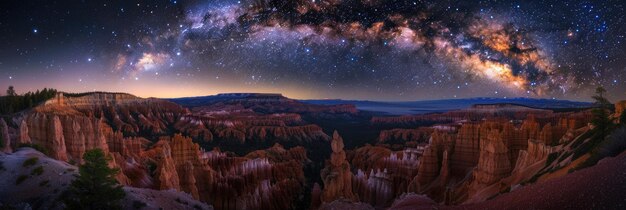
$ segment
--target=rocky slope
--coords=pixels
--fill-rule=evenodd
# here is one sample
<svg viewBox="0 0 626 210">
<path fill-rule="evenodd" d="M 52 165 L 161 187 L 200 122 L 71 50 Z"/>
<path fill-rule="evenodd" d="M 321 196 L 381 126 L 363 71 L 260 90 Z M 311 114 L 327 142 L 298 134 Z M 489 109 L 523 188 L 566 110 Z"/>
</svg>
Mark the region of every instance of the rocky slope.
<svg viewBox="0 0 626 210">
<path fill-rule="evenodd" d="M 438 204 L 427 197 L 413 194 L 403 196 L 396 200 L 389 209 L 514 209 L 518 208 L 523 209 L 623 209 L 626 202 L 626 198 L 622 195 L 626 194 L 626 189 L 622 187 L 626 182 L 623 175 L 626 174 L 626 153 L 613 158 L 608 158 L 591 167 L 540 183 L 521 187 L 486 201 L 456 206 L 443 206 Z"/>
<path fill-rule="evenodd" d="M 53 159 L 46 156 L 40 152 L 30 148 L 23 148 L 11 154 L 0 153 L 0 163 L 2 167 L 0 171 L 0 205 L 4 205 L 4 207 L 13 207 L 22 209 L 64 209 L 63 204 L 58 200 L 60 195 L 64 192 L 74 178 L 77 172 L 77 167 L 64 162 Z M 147 189 L 142 189 L 130 187 L 123 187 L 127 195 L 121 202 L 124 209 L 136 209 L 136 205 L 142 205 L 144 209 L 213 209 L 211 206 L 193 199 L 189 194 L 175 191 L 163 191 Z M 24 166 L 26 160 L 35 160 L 33 165 Z"/>
</svg>

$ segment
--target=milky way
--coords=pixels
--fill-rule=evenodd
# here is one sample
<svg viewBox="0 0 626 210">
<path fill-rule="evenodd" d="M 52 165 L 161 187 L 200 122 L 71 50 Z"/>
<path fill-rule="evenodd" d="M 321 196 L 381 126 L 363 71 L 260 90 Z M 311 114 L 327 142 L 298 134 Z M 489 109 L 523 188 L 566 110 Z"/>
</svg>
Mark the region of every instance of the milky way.
<svg viewBox="0 0 626 210">
<path fill-rule="evenodd" d="M 85 14 L 75 15 L 77 9 L 51 3 L 42 5 L 53 10 L 41 11 L 45 14 L 24 20 L 13 16 L 19 9 L 4 11 L 3 16 L 12 16 L 2 26 L 26 25 L 27 43 L 16 36 L 7 35 L 9 48 L 2 51 L 3 82 L 28 77 L 19 81 L 35 80 L 56 72 L 32 63 L 51 63 L 62 70 L 56 73 L 71 75 L 72 83 L 79 81 L 76 90 L 123 90 L 128 87 L 144 96 L 171 96 L 236 91 L 257 92 L 282 92 L 294 97 L 309 98 L 322 97 L 397 100 L 486 96 L 493 97 L 534 97 L 586 99 L 592 89 L 601 84 L 609 89 L 613 97 L 626 97 L 624 45 L 624 3 L 617 1 L 544 1 L 540 3 L 527 3 L 515 1 L 463 1 L 353 0 L 256 0 L 242 1 L 223 0 L 219 1 L 176 1 L 105 3 L 82 3 L 100 15 L 98 19 Z M 10 60 L 8 54 L 41 51 L 46 46 L 69 55 L 88 54 L 79 59 L 69 59 L 54 53 L 19 56 L 17 61 Z M 52 24 L 49 28 L 39 22 L 55 22 L 60 18 L 76 26 Z M 167 88 L 171 91 L 166 94 L 150 91 L 151 87 Z M 48 42 L 60 41 L 80 43 L 71 47 Z M 48 41 L 36 40 L 39 45 L 33 46 L 30 40 L 42 39 L 47 32 Z M 59 78 L 54 84 L 71 82 Z M 65 20 L 81 16 L 87 20 Z M 61 38 L 63 33 L 77 39 Z M 4 31 L 15 32 L 19 26 Z"/>
</svg>

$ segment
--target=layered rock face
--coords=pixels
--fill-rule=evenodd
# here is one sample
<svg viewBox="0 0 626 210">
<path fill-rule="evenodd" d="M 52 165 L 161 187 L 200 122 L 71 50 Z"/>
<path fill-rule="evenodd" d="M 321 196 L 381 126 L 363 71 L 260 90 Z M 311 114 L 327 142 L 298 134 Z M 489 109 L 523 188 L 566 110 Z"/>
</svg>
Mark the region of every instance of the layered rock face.
<svg viewBox="0 0 626 210">
<path fill-rule="evenodd" d="M 7 153 L 12 151 L 11 144 L 11 139 L 9 135 L 9 128 L 4 119 L 0 119 L 0 151 L 5 152 Z"/>
<path fill-rule="evenodd" d="M 103 127 L 108 127 L 98 119 L 78 114 L 68 115 L 60 115 L 52 113 L 45 113 L 37 112 L 31 114 L 26 117 L 28 135 L 22 133 L 20 138 L 25 138 L 30 139 L 32 143 L 41 145 L 50 148 L 51 157 L 61 160 L 66 160 L 80 161 L 85 151 L 90 149 L 99 148 L 108 151 L 108 147 L 106 141 L 103 131 Z"/>
<path fill-rule="evenodd" d="M 481 186 L 492 184 L 509 175 L 512 169 L 509 158 L 508 149 L 504 143 L 501 135 L 498 130 L 490 130 L 485 139 L 481 139 L 481 146 L 480 155 L 477 167 L 473 171 L 473 179 L 475 180 L 474 184 Z"/>
<path fill-rule="evenodd" d="M 626 109 L 626 101 L 620 101 L 615 104 L 615 112 L 619 115 L 617 116 L 621 116 L 621 115 Z"/>
<path fill-rule="evenodd" d="M 368 175 L 359 169 L 357 173 L 354 178 L 354 190 L 358 195 L 361 202 L 369 203 L 373 206 L 382 206 L 380 207 L 388 206 L 395 196 L 395 194 L 393 191 L 393 181 L 391 176 L 386 170 L 382 170 L 378 169 L 377 171 L 371 170 Z"/>
<path fill-rule="evenodd" d="M 211 167 L 215 169 L 218 175 L 213 183 L 209 185 L 207 201 L 212 204 L 221 209 L 287 209 L 292 208 L 296 199 L 302 192 L 305 179 L 303 169 L 303 165 L 309 161 L 302 147 L 298 147 L 287 150 L 278 144 L 273 147 L 264 151 L 258 151 L 250 154 L 243 158 L 229 158 L 219 152 L 212 152 L 207 154 Z"/>
<path fill-rule="evenodd" d="M 453 128 L 446 132 L 435 129 L 431 134 L 430 142 L 425 148 L 422 156 L 420 157 L 418 171 L 408 188 L 410 192 L 423 193 L 438 201 L 451 204 L 463 202 L 467 200 L 478 201 L 500 192 L 497 185 L 507 178 L 505 185 L 519 183 L 530 178 L 527 174 L 537 172 L 537 165 L 546 159 L 552 148 L 548 145 L 571 141 L 574 135 L 580 134 L 577 130 L 584 125 L 585 118 L 589 119 L 586 114 L 555 114 L 541 116 L 541 118 L 529 114 L 527 119 L 518 122 L 496 118 L 485 120 L 481 122 L 462 122 L 455 133 Z"/>
<path fill-rule="evenodd" d="M 12 120 L 20 126 L 12 140 L 15 144 L 32 143 L 48 148 L 51 156 L 56 159 L 76 162 L 80 162 L 85 151 L 92 149 L 99 148 L 107 152 L 109 151 L 109 144 L 116 139 L 118 148 L 122 138 L 122 133 L 130 136 L 141 134 L 149 136 L 162 134 L 166 132 L 166 127 L 174 122 L 176 116 L 185 114 L 186 110 L 179 106 L 168 102 L 150 99 L 141 99 L 128 94 L 94 93 L 68 97 L 60 93 L 56 97 L 47 101 L 41 106 L 36 107 L 31 111 L 17 116 Z M 136 153 L 140 149 L 141 145 L 125 145 Z M 130 151 L 115 150 L 126 157 Z M 113 130 L 119 132 L 114 135 Z"/>
<path fill-rule="evenodd" d="M 526 150 L 521 150 L 517 159 L 514 169 L 512 173 L 520 172 L 536 163 L 546 159 L 551 152 L 552 152 L 552 148 L 541 142 L 533 140 L 528 140 L 528 146 Z"/>
<path fill-rule="evenodd" d="M 455 142 L 454 151 L 451 158 L 452 172 L 455 174 L 466 174 L 469 169 L 474 166 L 478 163 L 479 155 L 480 126 L 479 124 L 468 123 L 462 125 L 458 132 L 457 139 Z"/>
<path fill-rule="evenodd" d="M 173 138 L 163 138 L 152 148 L 145 152 L 143 156 L 158 163 L 155 180 L 155 189 L 174 189 L 189 193 L 193 197 L 211 204 L 217 209 L 288 209 L 293 207 L 296 197 L 302 193 L 304 181 L 303 165 L 309 161 L 303 148 L 298 147 L 287 150 L 279 145 L 275 145 L 268 150 L 251 153 L 244 157 L 229 157 L 224 153 L 217 151 L 205 152 L 189 138 L 176 134 Z"/>
<path fill-rule="evenodd" d="M 614 113 L 615 118 L 619 121 L 624 112 L 625 112 L 626 108 L 626 101 L 620 101 L 616 103 L 615 104 L 615 115 Z M 622 123 L 624 122 L 619 122 Z"/>
<path fill-rule="evenodd" d="M 429 145 L 424 151 L 424 153 L 420 161 L 418 172 L 418 174 L 416 177 L 416 182 L 411 185 L 417 185 L 416 189 L 420 190 L 425 186 L 429 184 L 436 179 L 439 175 L 439 168 L 440 170 L 439 162 L 439 158 L 435 147 Z"/>
<path fill-rule="evenodd" d="M 220 144 L 244 144 L 247 142 L 262 142 L 273 143 L 277 142 L 282 143 L 293 142 L 306 143 L 322 141 L 327 141 L 331 138 L 325 134 L 319 126 L 312 124 L 308 124 L 302 120 L 300 115 L 296 114 L 260 114 L 248 109 L 226 108 L 222 109 L 211 107 L 204 107 L 192 115 L 182 116 L 175 125 L 176 129 L 192 137 Z"/>
<path fill-rule="evenodd" d="M 31 139 L 30 138 L 28 129 L 28 125 L 25 120 L 22 120 L 20 124 L 19 129 L 18 137 L 16 141 L 16 143 L 17 145 L 22 144 L 27 144 L 31 143 Z"/>
<path fill-rule="evenodd" d="M 388 206 L 393 198 L 407 192 L 407 187 L 417 172 L 419 162 L 418 159 L 422 152 L 412 148 L 408 148 L 401 151 L 393 152 L 386 148 L 375 146 L 365 146 L 352 151 L 349 155 L 349 161 L 357 171 L 354 176 L 353 185 L 353 192 L 358 197 L 360 202 L 364 202 L 373 206 L 382 207 Z"/>
<path fill-rule="evenodd" d="M 352 191 L 352 178 L 353 176 L 350 170 L 350 165 L 346 159 L 346 154 L 343 149 L 344 147 L 343 140 L 335 130 L 331 143 L 332 152 L 330 162 L 325 169 L 322 170 L 321 175 L 324 184 L 324 188 L 320 199 L 324 202 L 330 202 L 341 198 L 351 200 L 356 200 L 356 198 Z"/>
</svg>

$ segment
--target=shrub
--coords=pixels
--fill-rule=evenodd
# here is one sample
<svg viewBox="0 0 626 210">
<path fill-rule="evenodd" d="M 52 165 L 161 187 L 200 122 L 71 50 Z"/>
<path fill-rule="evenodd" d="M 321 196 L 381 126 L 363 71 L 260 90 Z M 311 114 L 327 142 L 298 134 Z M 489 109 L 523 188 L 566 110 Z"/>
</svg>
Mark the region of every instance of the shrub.
<svg viewBox="0 0 626 210">
<path fill-rule="evenodd" d="M 38 157 L 34 157 L 30 158 L 24 161 L 22 165 L 24 167 L 29 167 L 35 165 L 38 161 L 39 160 Z"/>
<path fill-rule="evenodd" d="M 16 180 L 16 185 L 19 185 L 20 184 L 28 178 L 28 176 L 26 175 L 20 175 Z"/>
<path fill-rule="evenodd" d="M 43 166 L 40 166 L 32 170 L 31 175 L 39 176 L 39 175 L 43 174 L 44 171 Z"/>
<path fill-rule="evenodd" d="M 0 148 L 3 148 L 4 146 L 3 134 L 2 136 L 0 133 Z"/>
<path fill-rule="evenodd" d="M 144 202 L 136 200 L 134 200 L 132 206 L 133 204 L 133 208 L 136 209 L 142 209 L 142 208 L 147 206 L 148 205 Z"/>
</svg>

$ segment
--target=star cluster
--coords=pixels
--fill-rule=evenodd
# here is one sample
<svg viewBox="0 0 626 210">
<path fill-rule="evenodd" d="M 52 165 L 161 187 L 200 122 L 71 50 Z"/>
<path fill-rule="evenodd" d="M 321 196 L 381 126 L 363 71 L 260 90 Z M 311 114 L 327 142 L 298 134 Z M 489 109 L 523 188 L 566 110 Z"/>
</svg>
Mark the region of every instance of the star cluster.
<svg viewBox="0 0 626 210">
<path fill-rule="evenodd" d="M 280 92 L 295 98 L 328 98 L 400 100 L 487 96 L 492 97 L 530 97 L 586 99 L 597 85 L 605 86 L 613 98 L 623 98 L 626 94 L 626 73 L 624 3 L 620 1 L 444 1 L 412 0 L 254 0 L 170 1 L 136 1 L 3 2 L 1 17 L 0 82 L 28 90 L 45 85 L 76 92 L 94 90 L 131 92 L 143 96 L 169 97 L 211 94 L 221 92 Z"/>
</svg>

